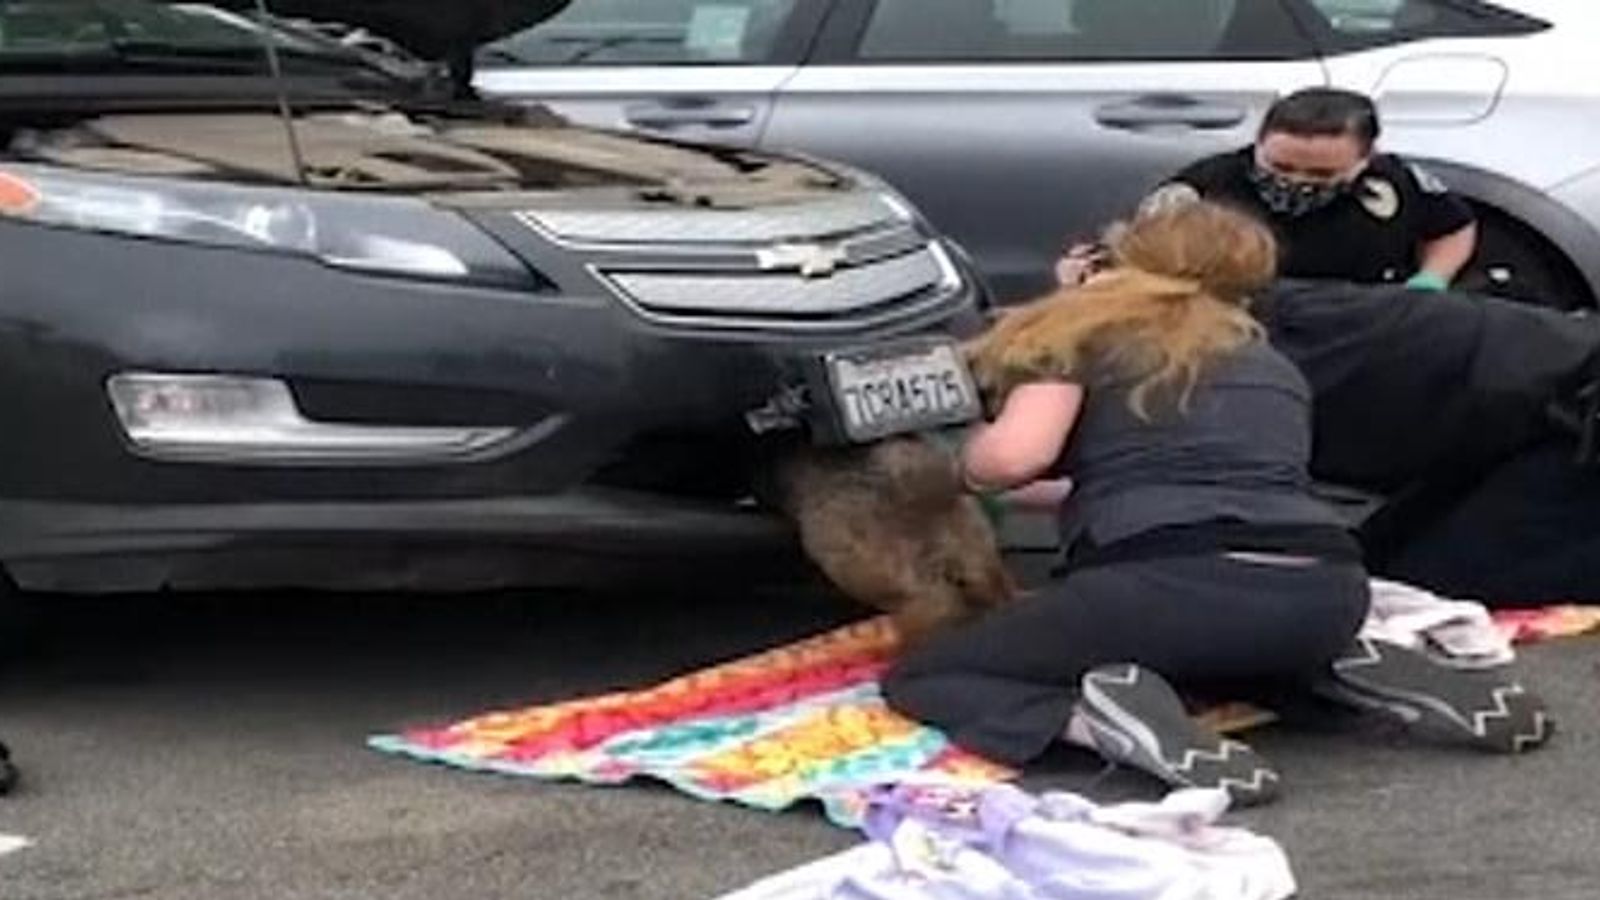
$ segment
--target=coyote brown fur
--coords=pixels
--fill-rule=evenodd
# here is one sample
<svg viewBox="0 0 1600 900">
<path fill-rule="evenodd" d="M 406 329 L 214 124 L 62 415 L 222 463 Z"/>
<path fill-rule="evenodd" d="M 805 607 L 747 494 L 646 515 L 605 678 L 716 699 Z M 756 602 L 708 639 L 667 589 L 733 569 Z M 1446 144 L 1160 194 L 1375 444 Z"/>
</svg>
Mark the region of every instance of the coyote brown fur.
<svg viewBox="0 0 1600 900">
<path fill-rule="evenodd" d="M 946 628 L 1014 599 L 1016 587 L 1004 563 L 993 528 L 977 500 L 964 490 L 956 459 L 938 444 L 923 435 L 893 437 L 867 445 L 843 447 L 793 446 L 780 454 L 772 473 L 777 505 L 796 527 L 805 554 L 836 587 L 853 600 L 892 615 L 903 644 L 915 644 Z"/>
</svg>

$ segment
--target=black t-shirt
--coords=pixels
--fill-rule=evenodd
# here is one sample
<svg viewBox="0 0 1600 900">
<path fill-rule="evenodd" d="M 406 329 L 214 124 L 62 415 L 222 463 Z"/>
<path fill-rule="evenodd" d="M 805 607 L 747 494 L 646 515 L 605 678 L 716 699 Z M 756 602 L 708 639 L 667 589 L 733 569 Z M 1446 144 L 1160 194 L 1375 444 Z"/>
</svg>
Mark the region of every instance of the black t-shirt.
<svg viewBox="0 0 1600 900">
<path fill-rule="evenodd" d="M 1172 180 L 1192 187 L 1208 200 L 1228 204 L 1252 214 L 1272 228 L 1284 249 L 1279 271 L 1286 277 L 1341 280 L 1368 283 L 1404 282 L 1419 269 L 1419 244 L 1451 234 L 1475 220 L 1470 207 L 1424 169 L 1392 155 L 1377 154 L 1349 192 L 1323 208 L 1297 218 L 1272 214 L 1248 177 L 1255 160 L 1253 147 L 1197 161 Z"/>
</svg>

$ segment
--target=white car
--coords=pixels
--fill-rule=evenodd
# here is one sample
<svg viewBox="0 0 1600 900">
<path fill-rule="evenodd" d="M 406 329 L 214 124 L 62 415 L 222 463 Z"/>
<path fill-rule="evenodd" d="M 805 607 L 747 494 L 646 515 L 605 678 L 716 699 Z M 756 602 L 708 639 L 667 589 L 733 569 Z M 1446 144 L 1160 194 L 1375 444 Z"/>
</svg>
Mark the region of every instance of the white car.
<svg viewBox="0 0 1600 900">
<path fill-rule="evenodd" d="M 886 177 L 970 251 L 1003 299 L 1043 289 L 1060 247 L 1126 210 L 1156 182 L 1199 156 L 1248 143 L 1272 99 L 1300 86 L 1331 84 L 1374 94 L 1385 117 L 1384 148 L 1421 160 L 1477 206 L 1484 222 L 1483 248 L 1468 282 L 1571 307 L 1594 306 L 1600 290 L 1600 2 L 1579 0 L 572 0 L 564 13 L 479 49 L 476 86 L 491 96 L 542 102 L 583 123 L 751 146 L 788 148 L 851 163 Z"/>
</svg>

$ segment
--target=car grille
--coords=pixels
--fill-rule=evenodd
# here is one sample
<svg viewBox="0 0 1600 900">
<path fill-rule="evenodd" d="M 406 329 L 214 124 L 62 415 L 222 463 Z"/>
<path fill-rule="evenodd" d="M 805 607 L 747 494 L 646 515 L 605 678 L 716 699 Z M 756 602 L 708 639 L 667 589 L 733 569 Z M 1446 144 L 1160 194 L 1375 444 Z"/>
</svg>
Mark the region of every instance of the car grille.
<svg viewBox="0 0 1600 900">
<path fill-rule="evenodd" d="M 879 194 L 859 193 L 807 203 L 749 209 L 687 209 L 683 208 L 600 210 L 542 210 L 523 213 L 523 220 L 561 242 L 600 245 L 629 244 L 762 244 L 788 240 L 826 238 L 862 231 L 899 220 L 903 214 Z"/>
<path fill-rule="evenodd" d="M 658 323 L 688 327 L 782 330 L 841 330 L 877 326 L 931 314 L 959 302 L 965 284 L 943 246 L 919 231 L 891 201 L 873 193 L 806 204 L 751 210 L 542 211 L 522 213 L 524 222 L 550 238 L 589 252 L 591 272 L 642 317 Z"/>
<path fill-rule="evenodd" d="M 825 278 L 806 278 L 793 274 L 607 273 L 608 280 L 629 300 L 650 317 L 689 323 L 733 319 L 749 324 L 773 324 L 777 322 L 861 325 L 863 320 L 914 314 L 946 297 L 953 286 L 948 279 L 952 273 L 937 247 L 930 245 L 914 252 L 855 268 L 843 269 Z"/>
</svg>

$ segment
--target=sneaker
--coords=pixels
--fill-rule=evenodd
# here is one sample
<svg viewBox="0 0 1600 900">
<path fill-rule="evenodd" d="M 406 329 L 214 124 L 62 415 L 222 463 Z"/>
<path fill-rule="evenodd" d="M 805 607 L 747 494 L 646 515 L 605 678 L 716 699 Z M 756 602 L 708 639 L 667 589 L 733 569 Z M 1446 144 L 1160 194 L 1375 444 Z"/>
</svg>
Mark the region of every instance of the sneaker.
<svg viewBox="0 0 1600 900">
<path fill-rule="evenodd" d="M 1555 726 L 1542 701 L 1519 684 L 1486 671 L 1457 669 L 1443 665 L 1423 653 L 1391 643 L 1359 638 L 1348 652 L 1332 664 L 1332 679 L 1319 685 L 1318 692 L 1331 699 L 1386 713 L 1419 730 L 1437 733 L 1478 748 L 1501 753 L 1518 753 L 1540 746 L 1550 738 Z"/>
<path fill-rule="evenodd" d="M 1222 737 L 1194 721 L 1173 689 L 1158 674 L 1129 663 L 1098 667 L 1083 676 L 1080 710 L 1096 750 L 1110 761 L 1136 767 L 1175 787 L 1224 788 L 1236 807 L 1266 803 L 1277 796 L 1280 776 L 1246 744 Z"/>
</svg>

